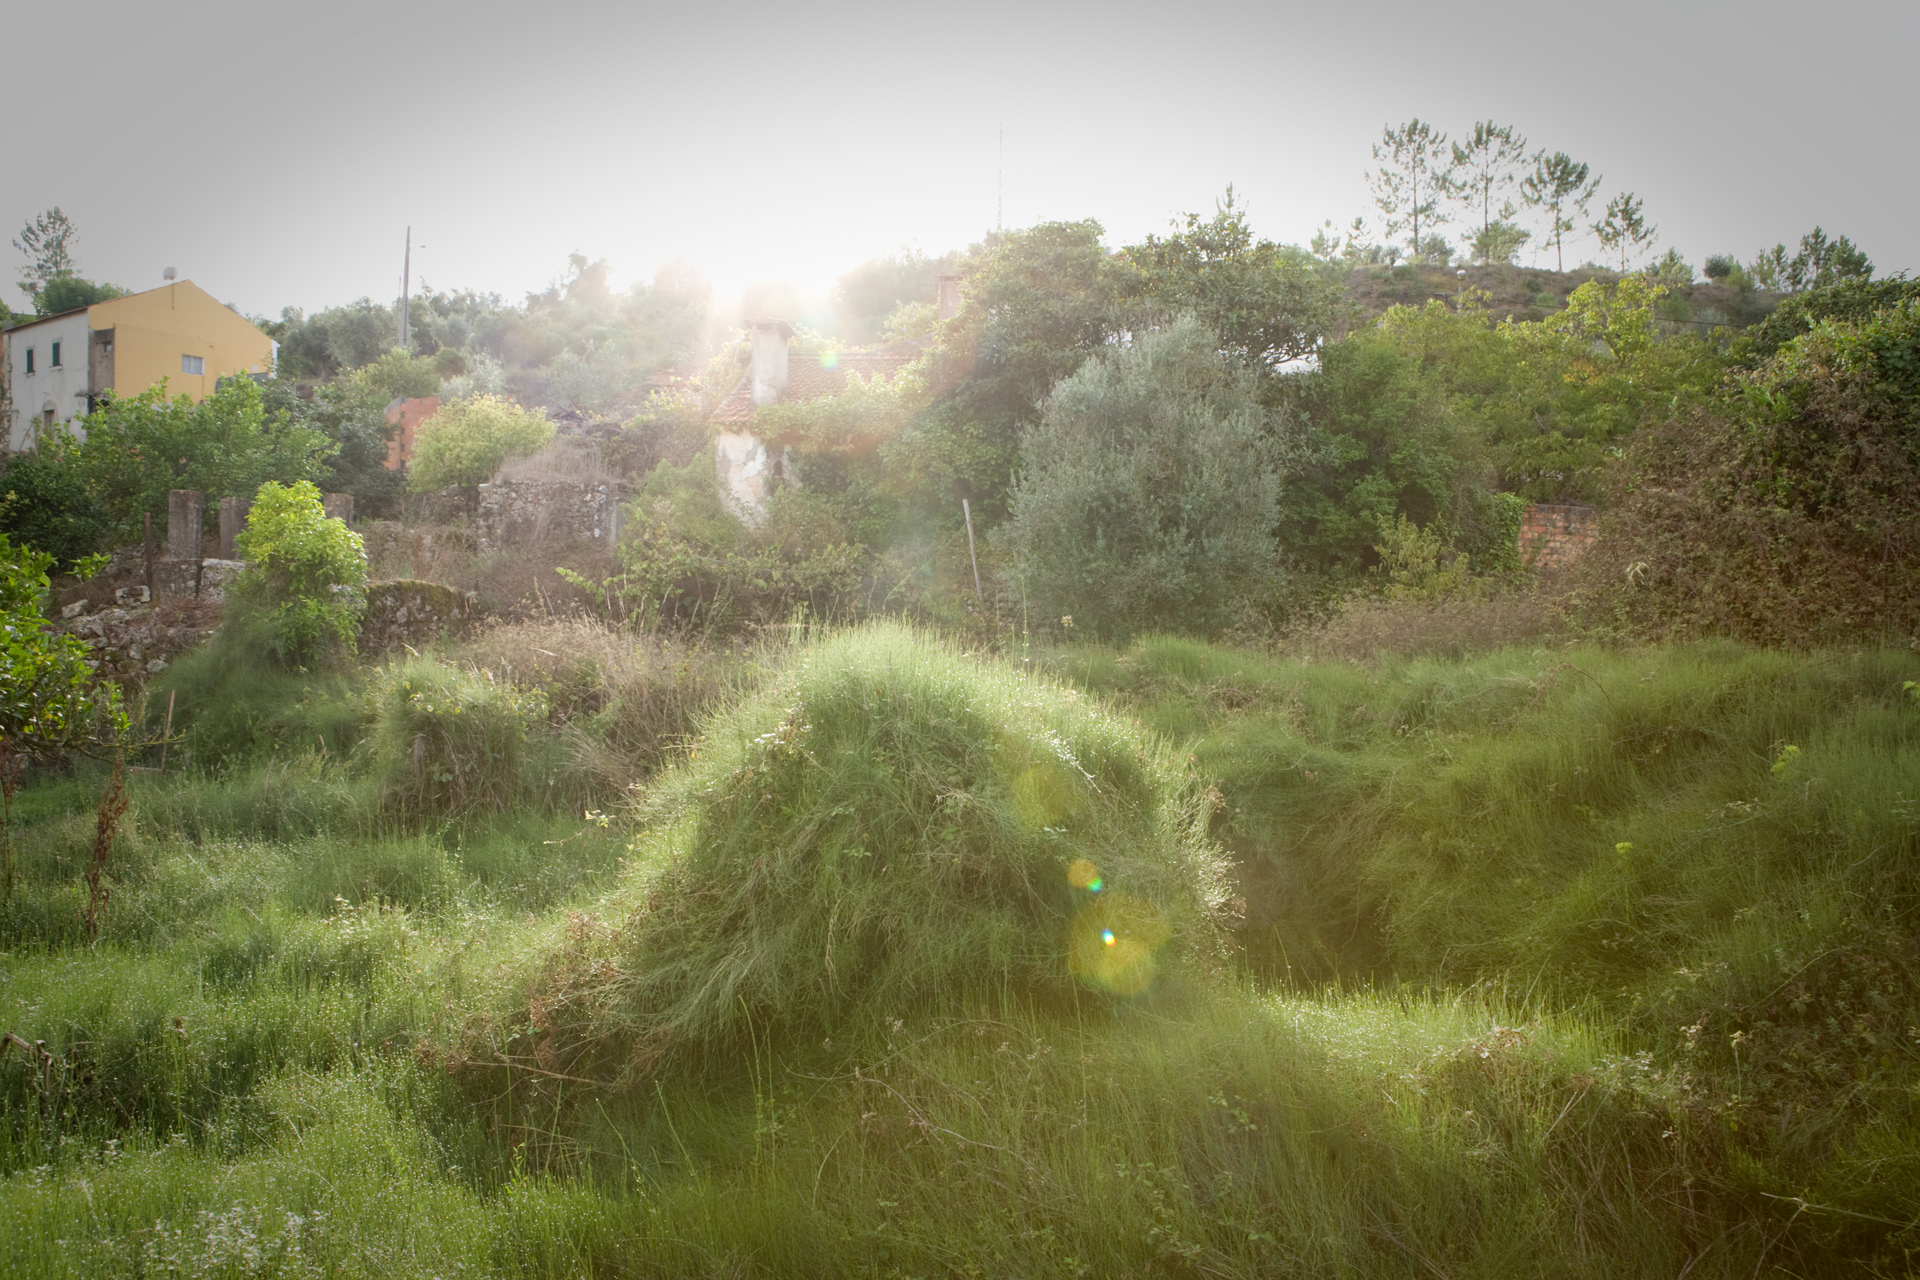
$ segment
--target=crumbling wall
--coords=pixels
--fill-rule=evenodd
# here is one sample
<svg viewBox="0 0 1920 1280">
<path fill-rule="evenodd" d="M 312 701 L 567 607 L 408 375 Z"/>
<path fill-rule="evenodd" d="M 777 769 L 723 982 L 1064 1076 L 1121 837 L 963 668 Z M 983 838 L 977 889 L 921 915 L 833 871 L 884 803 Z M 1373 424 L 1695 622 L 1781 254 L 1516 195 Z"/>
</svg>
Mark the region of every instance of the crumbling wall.
<svg viewBox="0 0 1920 1280">
<path fill-rule="evenodd" d="M 475 613 L 473 596 L 442 584 L 417 580 L 399 580 L 370 583 L 367 593 L 367 609 L 359 629 L 360 652 L 373 655 L 409 646 L 414 648 L 465 632 Z"/>
<path fill-rule="evenodd" d="M 1568 567 L 1591 545 L 1597 533 L 1598 509 L 1588 505 L 1532 504 L 1526 508 L 1518 535 L 1519 554 L 1523 563 L 1537 569 L 1552 571 Z"/>
<path fill-rule="evenodd" d="M 479 486 L 473 528 L 477 549 L 483 554 L 531 543 L 584 541 L 610 545 L 619 538 L 623 495 L 615 485 L 503 479 Z"/>
</svg>

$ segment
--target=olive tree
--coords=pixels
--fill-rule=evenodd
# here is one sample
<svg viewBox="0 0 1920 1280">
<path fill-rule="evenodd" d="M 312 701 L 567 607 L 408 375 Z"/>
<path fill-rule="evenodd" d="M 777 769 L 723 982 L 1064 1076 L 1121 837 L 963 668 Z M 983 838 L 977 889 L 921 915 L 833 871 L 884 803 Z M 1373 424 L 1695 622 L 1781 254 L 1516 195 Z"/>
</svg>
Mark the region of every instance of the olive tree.
<svg viewBox="0 0 1920 1280">
<path fill-rule="evenodd" d="M 1196 320 L 1184 318 L 1091 360 L 1056 387 L 1022 445 L 1022 464 L 1001 538 L 1019 563 L 1029 597 L 1049 615 L 1072 616 L 1076 628 L 1112 638 L 1151 628 L 1214 632 L 1234 622 L 1236 603 L 1275 573 L 1279 475 L 1267 414 L 1259 405 L 1255 375 L 1239 359 L 1223 354 L 1217 335 Z"/>
</svg>

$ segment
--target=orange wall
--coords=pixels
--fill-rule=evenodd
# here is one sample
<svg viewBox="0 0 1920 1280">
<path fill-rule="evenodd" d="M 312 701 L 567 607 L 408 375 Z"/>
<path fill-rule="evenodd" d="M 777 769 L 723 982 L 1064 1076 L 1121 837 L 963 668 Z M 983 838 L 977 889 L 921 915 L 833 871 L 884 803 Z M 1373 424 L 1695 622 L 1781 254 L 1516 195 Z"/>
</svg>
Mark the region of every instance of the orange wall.
<svg viewBox="0 0 1920 1280">
<path fill-rule="evenodd" d="M 122 398 L 136 395 L 165 378 L 169 397 L 185 394 L 196 401 L 212 393 L 219 378 L 236 374 L 273 372 L 273 342 L 251 324 L 189 281 L 178 281 L 158 289 L 94 304 L 89 310 L 88 323 L 93 330 L 114 329 L 113 391 Z M 182 373 L 182 355 L 197 355 L 204 359 L 204 372 L 197 376 Z"/>
</svg>

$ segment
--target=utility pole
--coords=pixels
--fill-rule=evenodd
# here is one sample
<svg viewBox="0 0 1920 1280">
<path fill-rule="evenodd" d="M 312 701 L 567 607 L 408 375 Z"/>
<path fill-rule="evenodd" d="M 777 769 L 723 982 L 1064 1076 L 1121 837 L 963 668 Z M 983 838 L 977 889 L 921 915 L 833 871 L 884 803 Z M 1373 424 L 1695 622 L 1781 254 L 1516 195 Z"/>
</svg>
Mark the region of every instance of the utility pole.
<svg viewBox="0 0 1920 1280">
<path fill-rule="evenodd" d="M 403 261 L 403 275 L 402 290 L 398 314 L 398 346 L 403 350 L 410 350 L 410 319 L 409 312 L 411 229 L 409 224 L 406 231 L 406 246 Z"/>
</svg>

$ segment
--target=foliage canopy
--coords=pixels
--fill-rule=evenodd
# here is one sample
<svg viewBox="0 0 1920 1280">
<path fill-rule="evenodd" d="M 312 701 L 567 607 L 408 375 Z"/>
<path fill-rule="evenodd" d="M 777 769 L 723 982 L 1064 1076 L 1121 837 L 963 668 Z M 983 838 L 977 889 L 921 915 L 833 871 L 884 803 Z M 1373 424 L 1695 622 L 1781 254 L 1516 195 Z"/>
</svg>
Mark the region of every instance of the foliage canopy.
<svg viewBox="0 0 1920 1280">
<path fill-rule="evenodd" d="M 358 620 L 365 607 L 366 559 L 362 538 L 339 520 L 325 516 L 320 490 L 308 481 L 285 485 L 269 482 L 260 487 L 237 546 L 249 565 L 234 588 L 244 621 L 261 625 L 267 645 L 289 665 L 312 666 L 335 652 L 353 651 Z"/>
<path fill-rule="evenodd" d="M 542 411 L 525 409 L 509 401 L 487 394 L 451 403 L 421 425 L 416 434 L 416 452 L 409 471 L 409 487 L 419 493 L 453 485 L 472 486 L 490 481 L 507 458 L 531 455 L 552 440 L 555 428 Z"/>
</svg>

